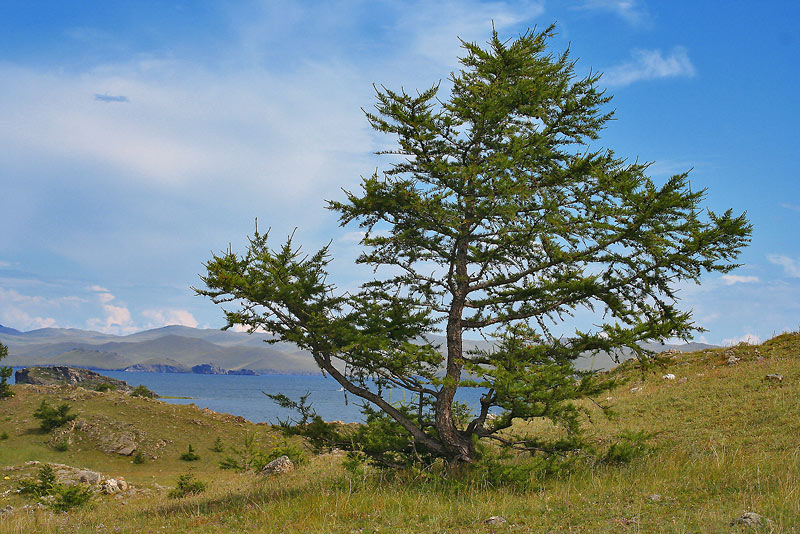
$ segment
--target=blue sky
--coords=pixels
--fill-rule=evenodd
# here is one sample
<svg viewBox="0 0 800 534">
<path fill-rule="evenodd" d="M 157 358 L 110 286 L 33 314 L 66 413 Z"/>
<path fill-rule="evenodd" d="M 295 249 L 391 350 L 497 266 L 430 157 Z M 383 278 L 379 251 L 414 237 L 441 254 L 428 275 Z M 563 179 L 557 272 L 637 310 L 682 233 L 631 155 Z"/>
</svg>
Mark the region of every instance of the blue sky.
<svg viewBox="0 0 800 534">
<path fill-rule="evenodd" d="M 602 136 L 602 145 L 623 156 L 649 161 L 655 181 L 690 168 L 693 188 L 708 188 L 708 207 L 747 213 L 754 226 L 753 241 L 740 258 L 743 266 L 727 276 L 709 275 L 700 286 L 681 286 L 682 303 L 708 331 L 700 339 L 715 343 L 757 340 L 800 327 L 800 195 L 796 158 L 798 153 L 800 10 L 793 1 L 764 3 L 619 0 L 499 2 L 344 1 L 340 2 L 34 2 L 5 0 L 0 11 L 0 324 L 24 330 L 48 326 L 88 328 L 119 334 L 170 324 L 216 327 L 223 325 L 218 308 L 190 292 L 212 250 L 241 247 L 255 220 L 281 238 L 298 226 L 297 239 L 310 250 L 333 239 L 333 281 L 346 288 L 369 274 L 351 263 L 357 251 L 355 228 L 340 229 L 324 205 L 383 163 L 371 154 L 389 141 L 371 132 L 360 109 L 373 105 L 373 82 L 395 88 L 428 88 L 457 67 L 458 37 L 483 43 L 489 36 L 492 20 L 502 36 L 513 37 L 528 28 L 557 21 L 559 34 L 551 41 L 554 52 L 570 46 L 580 73 L 601 70 L 617 116 Z"/>
</svg>

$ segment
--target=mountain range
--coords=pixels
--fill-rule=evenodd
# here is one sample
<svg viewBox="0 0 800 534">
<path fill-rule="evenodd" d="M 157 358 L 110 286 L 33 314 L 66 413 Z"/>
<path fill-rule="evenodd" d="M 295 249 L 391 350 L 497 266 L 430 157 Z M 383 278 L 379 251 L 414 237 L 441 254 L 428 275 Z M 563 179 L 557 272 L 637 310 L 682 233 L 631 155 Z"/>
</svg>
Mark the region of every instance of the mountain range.
<svg viewBox="0 0 800 534">
<path fill-rule="evenodd" d="M 168 326 L 123 336 L 77 329 L 45 328 L 24 332 L 0 325 L 0 342 L 9 347 L 9 354 L 2 364 L 20 367 L 39 365 L 68 365 L 103 370 L 248 374 L 252 372 L 259 374 L 316 374 L 320 372 L 310 354 L 289 343 L 265 343 L 272 338 L 268 334 L 258 333 L 249 334 L 240 332 L 193 328 L 184 326 Z M 600 354 L 594 357 L 579 358 L 575 365 L 580 369 L 608 369 L 616 364 L 608 354 Z M 656 351 L 671 349 L 687 352 L 713 347 L 699 342 L 680 345 L 651 344 L 646 347 Z M 465 341 L 465 350 L 491 348 L 488 341 Z M 444 345 L 444 337 L 430 336 L 433 342 Z"/>
</svg>

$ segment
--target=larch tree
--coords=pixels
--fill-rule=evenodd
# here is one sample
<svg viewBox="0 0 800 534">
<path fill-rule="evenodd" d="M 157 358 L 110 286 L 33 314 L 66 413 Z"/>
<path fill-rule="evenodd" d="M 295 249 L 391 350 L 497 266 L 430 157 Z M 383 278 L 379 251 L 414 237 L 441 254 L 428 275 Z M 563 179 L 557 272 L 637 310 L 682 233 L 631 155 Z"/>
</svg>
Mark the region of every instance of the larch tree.
<svg viewBox="0 0 800 534">
<path fill-rule="evenodd" d="M 692 190 L 685 172 L 657 184 L 647 176 L 648 164 L 619 159 L 611 150 L 594 147 L 611 113 L 604 108 L 611 98 L 598 88 L 600 73 L 578 78 L 568 52 L 552 55 L 546 46 L 554 31 L 552 27 L 503 42 L 495 31 L 485 47 L 463 41 L 462 69 L 449 75 L 450 96 L 440 99 L 441 84 L 415 94 L 377 86 L 375 110 L 365 114 L 372 128 L 397 140 L 386 169 L 363 179 L 360 189 L 328 204 L 344 224 L 357 223 L 363 230 L 363 252 L 356 262 L 374 267 L 375 276 L 353 292 L 340 292 L 328 281 L 329 247 L 307 256 L 290 239 L 273 250 L 257 229 L 244 255 L 228 251 L 213 256 L 202 279 L 207 288 L 195 290 L 224 305 L 228 324 L 267 331 L 310 352 L 320 369 L 338 381 L 347 392 L 364 400 L 403 436 L 394 445 L 408 452 L 469 462 L 476 458 L 476 444 L 482 437 L 534 452 L 544 446 L 531 437 L 515 438 L 506 431 L 514 418 L 546 417 L 576 432 L 578 412 L 570 400 L 600 392 L 605 385 L 592 374 L 575 371 L 573 360 L 585 353 L 630 351 L 642 358 L 649 356 L 640 343 L 677 337 L 687 339 L 697 330 L 690 312 L 678 309 L 676 283 L 699 280 L 704 272 L 729 272 L 741 248 L 749 242 L 750 226 L 744 215 L 718 214 L 701 207 L 706 191 Z M 454 396 L 460 387 L 482 388 L 480 407 L 465 420 L 458 416 Z M 464 351 L 464 333 L 496 336 L 493 350 Z M 569 328 L 570 318 L 583 309 L 593 313 L 594 327 Z M 390 402 L 386 392 L 394 387 L 409 391 L 414 401 L 403 405 Z M 445 346 L 437 347 L 425 336 L 437 331 L 446 333 Z"/>
</svg>

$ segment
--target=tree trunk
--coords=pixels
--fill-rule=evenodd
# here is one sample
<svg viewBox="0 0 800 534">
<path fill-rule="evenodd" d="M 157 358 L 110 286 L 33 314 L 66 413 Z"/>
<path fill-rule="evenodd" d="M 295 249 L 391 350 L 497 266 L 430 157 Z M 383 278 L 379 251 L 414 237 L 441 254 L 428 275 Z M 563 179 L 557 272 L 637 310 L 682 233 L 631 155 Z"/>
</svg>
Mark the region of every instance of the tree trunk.
<svg viewBox="0 0 800 534">
<path fill-rule="evenodd" d="M 445 379 L 437 398 L 435 412 L 435 424 L 439 439 L 447 452 L 448 458 L 451 462 L 471 462 L 474 458 L 474 444 L 468 435 L 458 430 L 453 419 L 452 406 L 455 393 L 459 385 L 463 363 L 463 337 L 462 316 L 464 307 L 467 269 L 466 264 L 466 241 L 462 241 L 456 248 L 455 269 L 457 289 L 454 296 L 449 313 L 446 335 L 447 343 L 447 363 Z"/>
</svg>

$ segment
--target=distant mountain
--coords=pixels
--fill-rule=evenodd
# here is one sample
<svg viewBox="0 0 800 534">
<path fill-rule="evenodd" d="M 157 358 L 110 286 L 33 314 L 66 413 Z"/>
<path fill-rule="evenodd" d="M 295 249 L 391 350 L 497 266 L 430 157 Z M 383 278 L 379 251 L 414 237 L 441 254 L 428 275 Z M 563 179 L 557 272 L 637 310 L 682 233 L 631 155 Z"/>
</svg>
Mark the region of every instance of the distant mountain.
<svg viewBox="0 0 800 534">
<path fill-rule="evenodd" d="M 9 347 L 9 355 L 3 364 L 17 366 L 46 365 L 71 365 L 96 369 L 169 372 L 206 372 L 211 369 L 235 371 L 242 374 L 251 371 L 266 374 L 319 374 L 319 370 L 309 354 L 288 343 L 268 344 L 269 335 L 261 333 L 248 334 L 240 332 L 172 326 L 148 330 L 125 336 L 119 336 L 77 329 L 47 328 L 24 332 L 0 325 L 0 342 Z M 618 363 L 607 354 L 578 358 L 575 366 L 580 369 L 609 369 Z M 680 345 L 667 345 L 651 344 L 647 348 L 657 352 L 670 349 L 686 352 L 705 349 L 713 346 L 697 343 Z M 465 340 L 464 350 L 491 350 L 491 342 Z M 440 336 L 429 336 L 430 341 L 444 348 L 445 338 Z M 628 359 L 630 355 L 623 354 L 620 360 Z"/>
<path fill-rule="evenodd" d="M 22 334 L 22 332 L 18 330 L 0 325 L 0 334 L 14 335 L 18 335 Z"/>
</svg>

